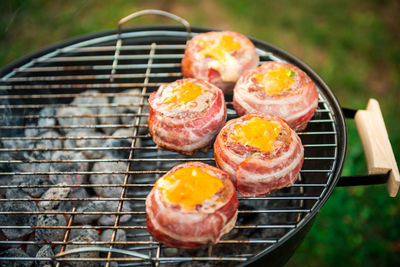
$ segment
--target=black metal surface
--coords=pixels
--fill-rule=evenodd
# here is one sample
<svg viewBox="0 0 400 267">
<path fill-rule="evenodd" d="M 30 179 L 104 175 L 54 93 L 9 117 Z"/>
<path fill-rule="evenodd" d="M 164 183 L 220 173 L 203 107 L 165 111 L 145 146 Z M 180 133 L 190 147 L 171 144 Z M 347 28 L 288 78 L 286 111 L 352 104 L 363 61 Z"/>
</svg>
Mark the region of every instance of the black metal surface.
<svg viewBox="0 0 400 267">
<path fill-rule="evenodd" d="M 389 178 L 390 172 L 390 171 L 384 174 L 372 174 L 368 175 L 350 176 L 342 176 L 339 180 L 337 184 L 337 186 L 343 187 L 344 186 L 351 186 L 372 185 L 376 185 L 385 184 Z"/>
<path fill-rule="evenodd" d="M 342 110 L 343 113 L 345 118 L 351 118 L 353 119 L 357 111 L 356 109 L 346 108 L 343 107 Z"/>
<path fill-rule="evenodd" d="M 345 123 L 340 106 L 332 92 L 317 74 L 300 60 L 280 49 L 264 42 L 252 39 L 257 48 L 261 51 L 268 52 L 272 56 L 296 65 L 306 72 L 316 84 L 323 97 L 319 104 L 321 111 L 319 115 L 322 119 L 316 118 L 305 131 L 299 134 L 306 147 L 306 160 L 302 173 L 303 179 L 295 184 L 292 189 L 280 191 L 278 195 L 268 196 L 259 200 L 279 202 L 286 199 L 297 202 L 296 206 L 278 209 L 268 206 L 263 210 L 250 210 L 243 206 L 239 212 L 240 218 L 245 221 L 248 216 L 254 216 L 278 212 L 298 215 L 298 222 L 291 224 L 287 231 L 277 239 L 263 240 L 222 240 L 218 246 L 254 246 L 259 243 L 263 247 L 250 256 L 243 256 L 244 264 L 268 262 L 272 265 L 279 265 L 285 262 L 308 231 L 316 214 L 329 197 L 337 182 L 341 172 L 345 156 L 347 140 Z M 73 96 L 77 96 L 88 87 L 75 81 L 73 87 L 56 86 L 50 82 L 44 86 L 39 75 L 34 74 L 36 81 L 19 84 L 3 79 L 3 86 L 11 86 L 5 90 L 4 99 L 10 102 L 17 115 L 25 119 L 36 116 L 17 112 L 34 108 L 69 106 Z M 201 160 L 213 164 L 212 153 L 195 158 L 181 157 L 176 155 L 158 151 L 150 142 L 149 136 L 137 133 L 137 129 L 148 127 L 137 119 L 136 125 L 119 125 L 113 127 L 125 127 L 133 129 L 133 140 L 140 139 L 146 142 L 142 147 L 135 148 L 134 144 L 130 147 L 118 148 L 128 151 L 132 155 L 125 161 L 130 162 L 154 162 L 162 166 L 168 165 L 168 159 L 178 163 L 189 160 Z M 182 27 L 161 27 L 144 27 L 124 30 L 124 33 L 137 32 L 158 32 L 152 36 L 143 36 L 139 38 L 131 39 L 124 43 L 137 45 L 150 44 L 154 42 L 158 44 L 184 44 L 186 39 L 185 34 L 178 35 L 168 34 L 164 35 L 159 33 L 185 32 Z M 81 37 L 61 43 L 28 56 L 6 67 L 0 71 L 0 77 L 12 74 L 13 70 L 31 61 L 49 53 L 73 44 L 105 36 L 116 35 L 116 31 L 109 31 Z M 229 255 L 217 255 L 213 257 L 168 257 L 158 254 L 163 248 L 155 242 L 150 240 L 144 243 L 157 249 L 156 254 L 151 249 L 152 257 L 150 263 L 167 263 L 172 261 L 179 263 L 183 261 L 216 262 L 220 260 L 229 261 Z M 130 88 L 136 86 L 143 88 L 141 96 L 144 101 L 150 92 L 155 90 L 160 82 L 165 82 L 166 78 L 149 76 L 146 71 L 145 77 L 150 77 L 150 83 L 121 83 L 122 88 Z M 124 185 L 117 185 L 132 193 L 134 188 L 146 188 L 139 198 L 135 195 L 127 195 L 117 199 L 121 204 L 125 201 L 143 201 L 146 191 L 151 187 L 151 183 L 133 184 L 127 184 L 125 179 Z M 159 176 L 167 171 L 166 166 L 160 169 L 147 171 L 139 170 L 128 170 L 122 173 L 127 176 L 147 177 L 149 175 Z M 260 231 L 265 229 L 277 227 L 276 225 L 247 225 L 243 223 L 235 227 L 239 231 L 249 230 Z M 96 88 L 100 88 L 103 94 L 115 94 L 123 90 L 116 87 L 109 87 L 108 82 L 96 83 Z M 3 126 L 1 130 L 6 138 L 11 138 L 7 131 L 27 128 L 17 121 L 13 126 Z M 320 159 L 331 162 L 324 167 L 332 167 L 332 170 L 321 169 Z M 4 172 L 0 175 L 13 175 L 18 174 L 37 175 L 38 172 L 30 173 Z M 193 27 L 194 33 L 209 31 L 213 29 Z M 61 72 L 65 75 L 77 75 L 79 69 L 75 72 L 69 69 Z M 39 66 L 50 67 L 56 63 L 44 62 Z M 259 201 L 241 197 L 240 202 L 253 201 Z M 42 76 L 51 75 L 52 71 L 42 71 Z M 128 229 L 119 225 L 115 225 L 113 229 Z M 80 213 L 72 211 L 64 214 L 76 215 Z M 118 211 L 117 216 L 131 213 Z M 107 45 L 113 46 L 114 41 L 106 41 Z M 130 214 L 143 216 L 142 211 Z M 160 58 L 161 62 L 171 62 L 171 60 Z M 175 79 L 180 76 L 169 76 L 168 80 Z M 136 245 L 135 241 L 125 243 L 127 245 Z M 19 148 L 14 148 L 8 152 L 22 150 Z M 63 245 L 67 244 L 65 240 L 57 243 Z M 147 117 L 147 113 L 141 113 L 138 117 L 142 116 Z M 100 128 L 100 125 L 90 125 L 90 127 Z M 236 256 L 236 263 L 241 261 L 240 257 Z M 333 117 L 325 116 L 325 110 Z M 23 73 L 14 76 L 23 78 Z M 232 108 L 232 104 L 228 100 L 228 107 Z M 50 96 L 48 100 L 40 95 Z M 233 118 L 235 114 L 231 113 L 228 117 Z M 74 55 L 74 51 L 70 51 L 69 56 Z M 87 162 L 92 163 L 97 162 L 89 159 Z M 108 245 L 114 245 L 113 239 Z M 319 145 L 319 142 L 324 143 L 328 145 Z M 67 229 L 74 227 L 68 224 Z M 20 198 L 15 201 L 25 201 Z M 277 226 L 286 228 L 282 224 Z M 70 150 L 77 151 L 76 147 Z M 143 227 L 138 224 L 134 227 Z M 104 139 L 111 138 L 107 135 Z M 108 259 L 112 258 L 108 253 Z M 323 176 L 318 174 L 324 172 Z M 140 106 L 145 107 L 146 103 Z M 79 127 L 89 127 L 84 125 Z"/>
</svg>

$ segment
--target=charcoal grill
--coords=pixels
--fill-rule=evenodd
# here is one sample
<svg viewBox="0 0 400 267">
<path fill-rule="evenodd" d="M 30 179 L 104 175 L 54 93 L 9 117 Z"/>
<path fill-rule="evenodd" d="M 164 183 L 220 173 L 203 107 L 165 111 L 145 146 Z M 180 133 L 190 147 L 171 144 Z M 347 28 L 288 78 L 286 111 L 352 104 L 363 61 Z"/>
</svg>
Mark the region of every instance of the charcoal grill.
<svg viewBox="0 0 400 267">
<path fill-rule="evenodd" d="M 305 158 L 300 179 L 290 188 L 279 190 L 263 198 L 240 197 L 238 221 L 232 232 L 224 237 L 217 244 L 192 251 L 179 250 L 167 248 L 153 239 L 146 230 L 145 198 L 156 180 L 176 164 L 189 161 L 199 161 L 214 165 L 213 151 L 187 156 L 157 149 L 147 130 L 147 97 L 162 84 L 182 77 L 180 66 L 188 36 L 211 30 L 207 28 L 193 27 L 190 32 L 187 27 L 171 26 L 155 26 L 103 32 L 81 37 L 60 43 L 28 56 L 4 68 L 0 73 L 1 142 L 28 142 L 48 140 L 100 140 L 100 146 L 72 147 L 0 147 L 0 179 L 10 176 L 22 175 L 34 178 L 40 175 L 92 175 L 123 174 L 123 183 L 101 184 L 88 183 L 68 185 L 42 184 L 0 185 L 1 205 L 9 201 L 41 203 L 43 198 L 4 197 L 4 192 L 11 189 L 52 188 L 85 188 L 90 191 L 97 187 L 115 187 L 121 189 L 119 197 L 84 197 L 56 198 L 49 200 L 72 203 L 70 209 L 45 211 L 1 211 L 0 216 L 10 215 L 21 216 L 26 215 L 61 214 L 67 219 L 65 225 L 46 226 L 2 224 L 2 229 L 28 229 L 33 233 L 41 229 L 64 230 L 63 239 L 40 241 L 28 237 L 12 240 L 0 235 L 0 247 L 7 248 L 14 246 L 25 249 L 29 246 L 49 244 L 58 250 L 55 256 L 43 257 L 1 255 L 0 261 L 37 262 L 53 261 L 54 266 L 101 263 L 111 267 L 116 261 L 120 266 L 165 265 L 244 265 L 266 261 L 272 264 L 283 264 L 291 256 L 291 252 L 301 241 L 311 226 L 316 214 L 325 202 L 338 182 L 346 151 L 346 129 L 342 110 L 333 94 L 319 76 L 302 62 L 286 52 L 267 43 L 251 38 L 257 49 L 261 63 L 273 60 L 293 63 L 306 72 L 317 85 L 319 96 L 318 109 L 305 131 L 298 133 L 305 147 Z M 26 158 L 22 156 L 24 152 L 52 152 L 113 151 L 117 153 L 128 153 L 126 158 L 112 157 L 95 159 L 57 160 Z M 125 162 L 127 167 L 121 171 L 67 171 L 31 170 L 31 166 L 75 163 L 92 165 L 99 162 Z M 119 136 L 109 134 L 68 137 L 62 134 L 56 137 L 25 136 L 26 130 L 52 130 L 60 132 L 70 129 L 103 131 L 121 128 L 129 129 L 131 134 Z M 101 124 L 83 124 L 42 126 L 35 124 L 39 119 L 57 119 L 61 118 L 120 118 L 131 119 L 129 123 Z M 108 240 L 90 242 L 74 241 L 70 238 L 71 231 L 90 228 L 100 232 L 111 228 L 112 234 Z M 85 115 L 40 115 L 40 111 L 46 108 L 62 109 L 67 107 L 95 109 L 112 108 L 110 113 Z M 76 215 L 115 215 L 115 222 L 110 226 L 94 224 L 90 225 L 75 223 Z M 116 208 L 110 211 L 79 212 L 74 203 L 88 203 L 94 201 L 117 202 Z M 359 176 L 340 180 L 339 184 L 384 183 L 391 173 L 381 169 L 380 173 L 361 181 Z M 136 103 L 95 103 L 98 98 L 110 98 L 119 96 L 140 98 Z M 128 146 L 107 147 L 103 145 L 106 140 L 132 140 Z M 230 96 L 227 100 L 228 120 L 236 117 Z M 127 241 L 117 241 L 116 232 L 120 229 L 126 230 Z M 74 104 L 72 99 L 84 96 L 90 100 L 83 104 Z M 118 112 L 118 107 L 135 108 L 134 112 Z M 125 215 L 133 216 L 129 221 L 122 223 L 120 218 Z M 125 93 L 126 89 L 138 88 L 140 93 Z M 129 202 L 132 208 L 128 212 L 122 208 Z M 354 116 L 353 110 L 344 110 L 345 115 Z M 97 94 L 84 94 L 88 90 L 99 90 Z M 77 245 L 72 249 L 68 249 L 67 245 Z M 94 258 L 90 251 L 98 252 Z"/>
</svg>

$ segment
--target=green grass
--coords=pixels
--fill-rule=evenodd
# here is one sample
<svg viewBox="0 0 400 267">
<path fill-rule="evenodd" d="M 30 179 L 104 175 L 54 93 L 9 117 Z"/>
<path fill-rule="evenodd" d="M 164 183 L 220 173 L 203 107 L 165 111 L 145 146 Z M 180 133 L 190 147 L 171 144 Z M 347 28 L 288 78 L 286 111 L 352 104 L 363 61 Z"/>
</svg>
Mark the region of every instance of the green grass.
<svg viewBox="0 0 400 267">
<path fill-rule="evenodd" d="M 375 1 L 371 0 L 360 1 L 332 0 L 263 1 L 259 0 L 247 1 L 232 0 L 210 1 L 183 1 L 91 1 L 26 1 L 1 1 L 0 6 L 0 66 L 4 66 L 20 57 L 56 42 L 86 33 L 115 28 L 118 20 L 131 12 L 147 8 L 158 8 L 171 11 L 187 19 L 193 25 L 216 27 L 238 31 L 282 47 L 308 64 L 326 81 L 343 106 L 360 109 L 364 108 L 369 98 L 373 97 L 379 100 L 397 160 L 400 162 L 400 129 L 399 125 L 400 83 L 400 24 L 398 18 L 400 6 L 396 0 Z M 400 198 L 388 198 L 385 186 L 371 186 L 351 188 L 336 188 L 331 197 L 319 213 L 310 232 L 287 266 L 400 266 Z M 349 146 L 343 175 L 366 174 L 365 158 L 353 122 L 348 120 Z M 168 22 L 159 18 L 151 17 L 130 22 L 129 26 Z"/>
</svg>

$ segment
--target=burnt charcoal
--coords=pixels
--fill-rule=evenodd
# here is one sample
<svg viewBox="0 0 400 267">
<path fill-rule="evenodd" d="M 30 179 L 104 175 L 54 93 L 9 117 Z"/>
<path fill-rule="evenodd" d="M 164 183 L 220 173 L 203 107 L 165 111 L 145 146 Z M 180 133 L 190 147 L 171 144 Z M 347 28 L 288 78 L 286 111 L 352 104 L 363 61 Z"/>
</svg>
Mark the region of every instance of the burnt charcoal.
<svg viewBox="0 0 400 267">
<path fill-rule="evenodd" d="M 41 197 L 43 200 L 39 202 L 38 206 L 40 210 L 56 210 L 67 211 L 71 209 L 71 204 L 69 201 L 51 200 L 54 199 L 63 199 L 67 198 L 70 194 L 72 190 L 68 187 L 55 187 L 47 190 Z M 42 201 L 46 199 L 48 199 L 48 201 Z"/>
<path fill-rule="evenodd" d="M 90 251 L 88 252 L 74 253 L 69 255 L 69 257 L 74 258 L 98 258 L 99 256 L 99 252 L 97 251 Z M 78 267 L 94 267 L 98 266 L 98 262 L 82 261 L 81 262 L 77 261 L 73 262 L 73 266 Z M 73 239 L 69 241 L 74 242 L 85 242 L 88 244 L 95 242 L 95 241 L 92 237 L 88 236 L 78 236 Z M 67 245 L 66 247 L 66 251 L 79 248 L 86 248 L 89 246 L 85 244 L 86 245 Z"/>
<path fill-rule="evenodd" d="M 97 132 L 77 131 L 71 131 L 65 136 L 68 138 L 65 142 L 65 148 L 88 148 L 90 149 L 86 149 L 81 152 L 86 158 L 91 159 L 95 159 L 102 158 L 104 154 L 104 150 L 92 150 L 89 148 L 95 148 L 102 147 L 104 142 L 104 140 L 100 139 L 75 139 L 73 138 L 92 137 L 99 137 L 103 136 L 101 134 Z"/>
<path fill-rule="evenodd" d="M 91 108 L 93 114 L 98 114 L 101 107 L 102 106 L 106 106 L 109 102 L 107 97 L 105 97 L 99 96 L 100 92 L 96 90 L 88 90 L 84 92 L 79 96 L 74 98 L 74 100 L 70 103 L 73 105 L 79 105 L 77 106 L 86 105 L 96 105 L 96 107 L 90 107 L 90 110 Z"/>
<path fill-rule="evenodd" d="M 116 219 L 116 215 L 114 214 L 106 214 L 108 215 L 103 215 L 99 218 L 98 223 L 98 224 L 103 225 L 114 225 Z M 107 201 L 105 207 L 105 211 L 108 212 L 116 212 L 118 208 L 119 202 L 120 201 Z M 125 215 L 120 216 L 119 222 L 121 223 L 125 223 L 127 222 L 131 219 L 132 215 L 128 214 L 123 214 Z M 122 212 L 127 212 L 131 211 L 131 208 L 129 202 L 124 202 L 122 208 Z"/>
<path fill-rule="evenodd" d="M 48 131 L 48 127 L 52 127 L 56 125 L 56 120 L 54 117 L 57 111 L 53 108 L 43 108 L 39 113 L 38 115 L 44 118 L 39 118 L 36 122 L 32 123 L 29 123 L 29 125 L 38 126 L 44 128 L 26 128 L 24 132 L 26 137 L 31 137 L 38 136 L 43 133 L 47 131 Z"/>
<path fill-rule="evenodd" d="M 50 174 L 49 178 L 54 184 L 65 183 L 69 185 L 79 185 L 86 182 L 87 174 L 82 174 L 78 173 L 88 171 L 89 167 L 88 162 L 81 162 L 82 160 L 86 160 L 82 153 L 74 151 L 56 151 L 53 156 L 51 160 L 64 161 L 68 161 L 73 160 L 77 162 L 68 162 L 52 163 L 50 167 L 50 172 L 77 172 L 74 174 Z"/>
<path fill-rule="evenodd" d="M 110 135 L 118 128 L 112 127 L 107 127 L 107 125 L 115 125 L 120 124 L 120 118 L 117 116 L 108 116 L 111 115 L 116 114 L 118 113 L 117 108 L 113 107 L 104 107 L 100 109 L 99 114 L 100 115 L 102 115 L 99 118 L 99 123 L 106 126 L 102 128 L 102 130 L 103 132 L 108 135 Z"/>
<path fill-rule="evenodd" d="M 84 212 L 82 213 L 91 212 L 100 212 L 104 211 L 104 206 L 105 208 L 106 201 L 97 201 L 93 199 L 89 201 L 82 201 L 81 205 L 75 210 L 78 212 Z M 82 215 L 76 215 L 74 218 L 74 223 L 83 224 L 87 224 L 92 222 L 96 220 L 102 216 L 99 214 L 84 214 Z"/>
<path fill-rule="evenodd" d="M 118 112 L 121 113 L 138 113 L 141 100 L 142 96 L 140 96 L 141 94 L 141 90 L 136 88 L 135 89 L 131 89 L 120 92 L 122 94 L 131 94 L 131 96 L 125 96 L 127 95 L 121 96 L 114 96 L 113 101 L 111 101 L 115 104 L 118 104 L 122 106 L 117 107 Z"/>
<path fill-rule="evenodd" d="M 0 175 L 0 185 L 8 185 L 11 180 L 12 180 L 13 176 L 11 175 L 6 175 L 3 173 L 11 172 L 13 171 L 12 166 L 12 164 L 8 163 L 0 163 L 0 173 L 2 173 L 2 175 Z M 0 152 L 0 161 L 10 161 L 14 159 L 11 157 L 10 153 L 6 152 Z M 6 189 L 4 189 L 0 188 L 0 198 L 1 198 L 5 195 Z M 2 144 L 0 141 L 0 148 L 2 148 Z"/>
<path fill-rule="evenodd" d="M 42 246 L 43 245 L 35 244 L 28 244 L 26 247 L 26 248 L 25 252 L 31 257 L 35 257 L 37 253 L 40 249 Z"/>
<path fill-rule="evenodd" d="M 110 262 L 109 267 L 117 267 L 119 266 L 118 262 Z M 107 262 L 102 262 L 98 265 L 101 267 L 106 267 Z"/>
<path fill-rule="evenodd" d="M 146 115 L 140 115 L 135 116 L 129 115 L 131 116 L 125 116 L 121 117 L 121 120 L 124 125 L 129 125 L 132 127 L 131 129 L 139 124 L 141 125 L 143 125 L 138 128 L 138 134 L 146 134 L 148 133 L 148 129 L 147 125 L 148 121 L 148 116 Z M 147 106 L 143 106 L 140 114 L 148 114 L 148 108 Z M 139 121 L 137 118 L 139 116 Z"/>
<path fill-rule="evenodd" d="M 108 157 L 124 159 L 128 159 L 129 157 L 130 149 L 132 142 L 132 138 L 122 138 L 120 139 L 107 139 L 104 145 L 106 147 L 114 148 L 119 147 L 123 147 L 122 149 L 118 149 L 106 150 L 104 154 Z M 131 129 L 120 129 L 116 131 L 115 131 L 112 136 L 115 137 L 126 137 L 133 136 L 133 130 Z M 141 145 L 140 139 L 137 139 L 136 142 L 135 147 L 140 147 Z"/>
<path fill-rule="evenodd" d="M 11 181 L 12 177 L 11 175 L 0 175 L 0 186 L 2 186 L 9 185 L 7 184 Z M 3 188 L 0 188 L 0 198 L 4 198 L 7 190 Z M 0 172 L 2 172 L 1 169 Z"/>
<path fill-rule="evenodd" d="M 21 139 L 9 139 L 7 140 L 2 140 L 2 148 L 12 150 L 17 148 L 20 149 L 27 149 L 32 148 L 32 144 L 31 140 Z M 13 160 L 15 159 L 20 160 L 24 160 L 26 152 L 22 150 L 23 151 L 9 151 L 1 152 L 0 154 L 2 159 L 7 160 Z M 3 168 L 7 166 L 1 166 Z M 17 136 L 12 136 L 15 137 Z"/>
<path fill-rule="evenodd" d="M 41 228 L 36 230 L 35 236 L 35 240 L 38 241 L 62 241 L 64 237 L 65 231 L 65 229 L 53 228 Z M 65 218 L 64 215 L 60 214 L 39 214 L 37 220 L 37 226 L 46 226 L 44 227 L 53 226 L 66 226 L 67 223 Z"/>
<path fill-rule="evenodd" d="M 98 241 L 100 237 L 98 232 L 94 229 L 88 227 L 93 227 L 88 225 L 84 225 L 83 224 L 82 229 L 71 229 L 69 237 L 70 240 L 74 239 L 78 237 L 81 238 L 85 236 L 88 236 L 95 241 Z"/>
<path fill-rule="evenodd" d="M 139 111 L 140 107 L 141 107 L 141 114 L 145 114 L 148 113 L 148 107 L 146 106 L 140 106 L 141 102 L 142 97 L 140 89 L 132 89 L 121 92 L 123 93 L 131 94 L 131 96 L 118 96 L 114 97 L 113 102 L 115 104 L 119 104 L 124 106 L 117 107 L 117 112 L 121 114 L 125 114 L 127 116 L 121 116 L 121 120 L 122 124 L 127 125 L 137 125 L 137 123 L 142 124 L 147 124 L 147 116 L 140 116 L 139 122 L 136 115 Z M 140 127 L 139 132 L 142 134 L 147 132 L 147 127 Z M 144 99 L 143 103 L 147 103 L 147 99 Z"/>
<path fill-rule="evenodd" d="M 66 107 L 57 110 L 57 116 L 61 116 L 57 119 L 60 126 L 64 126 L 59 130 L 64 133 L 72 131 L 76 131 L 77 127 L 80 131 L 86 131 L 93 132 L 94 128 L 91 127 L 97 124 L 96 118 L 91 116 L 95 114 L 92 110 L 86 108 L 74 107 Z M 69 116 L 84 116 L 82 117 L 67 117 Z M 79 124 L 81 128 L 78 128 Z"/>
<path fill-rule="evenodd" d="M 36 257 L 37 258 L 49 258 L 54 256 L 54 253 L 50 245 L 43 245 L 40 250 L 37 252 Z M 35 266 L 39 267 L 43 267 L 47 265 L 50 266 L 52 266 L 52 262 L 50 261 L 36 261 L 35 264 Z"/>
<path fill-rule="evenodd" d="M 124 180 L 125 174 L 92 174 L 89 179 L 92 184 L 122 184 Z M 98 162 L 93 165 L 92 172 L 125 172 L 127 169 L 127 162 Z M 93 188 L 97 195 L 103 197 L 115 197 L 119 198 L 121 196 L 122 188 L 121 186 L 116 187 L 112 186 L 108 187 L 97 187 L 93 187 Z"/>
<path fill-rule="evenodd" d="M 29 258 L 29 255 L 28 255 L 22 250 L 18 248 L 10 248 L 10 249 L 0 252 L 0 258 L 4 257 L 17 258 Z M 23 261 L 17 260 L 19 261 L 0 261 L 0 267 L 7 267 L 11 266 L 18 267 L 29 267 L 33 266 L 33 261 Z"/>
<path fill-rule="evenodd" d="M 32 163 L 28 161 L 35 160 L 44 160 L 46 161 L 51 159 L 55 151 L 45 151 L 50 148 L 53 149 L 61 149 L 63 146 L 63 142 L 58 139 L 43 139 L 39 140 L 30 140 L 29 148 L 37 149 L 33 151 L 25 151 L 23 154 L 23 159 L 29 162 L 25 163 L 16 164 L 16 169 L 20 171 L 40 172 L 44 172 L 44 171 L 48 172 L 50 168 L 50 163 L 45 162 L 43 163 Z M 57 138 L 61 136 L 55 131 L 48 131 L 44 133 L 39 137 L 46 138 Z"/>
<path fill-rule="evenodd" d="M 91 196 L 86 188 L 82 187 L 77 187 L 79 188 L 74 188 L 71 192 L 69 196 L 69 198 L 89 198 Z"/>
<path fill-rule="evenodd" d="M 100 237 L 100 241 L 107 242 L 111 241 L 111 238 L 114 230 L 112 229 L 107 229 L 102 232 Z M 119 229 L 118 228 L 114 241 L 126 242 L 127 238 L 125 230 Z M 124 245 L 120 245 L 116 244 L 118 245 L 112 245 L 117 248 L 122 248 L 123 246 Z"/>
<path fill-rule="evenodd" d="M 29 176 L 21 175 L 15 175 L 9 184 L 9 185 L 13 185 L 24 186 L 21 188 L 11 188 L 7 189 L 7 193 L 6 194 L 7 198 L 14 198 L 16 194 L 22 193 L 28 195 L 32 197 L 39 197 L 45 192 L 49 189 L 45 187 L 27 187 L 30 186 L 35 186 L 52 185 L 52 183 L 46 175 L 33 175 Z"/>
<path fill-rule="evenodd" d="M 32 197 L 26 192 L 25 192 L 19 188 L 8 188 L 5 195 L 7 199 L 28 199 Z"/>
<path fill-rule="evenodd" d="M 63 141 L 55 138 L 60 138 L 60 134 L 54 131 L 46 131 L 39 136 L 42 138 L 52 138 L 50 139 L 44 139 L 34 140 L 30 141 L 32 142 L 31 148 L 37 149 L 39 150 L 30 152 L 29 153 L 26 157 L 26 158 L 39 160 L 47 160 L 51 159 L 53 152 L 51 151 L 45 151 L 50 148 L 53 149 L 59 149 L 63 147 Z"/>
<path fill-rule="evenodd" d="M 0 226 L 36 226 L 38 218 L 36 214 L 7 214 L 0 216 Z M 38 208 L 34 201 L 9 201 L 3 202 L 0 206 L 0 211 L 5 212 L 34 212 L 38 211 Z M 31 233 L 34 229 L 20 228 L 15 229 L 1 229 L 6 237 L 9 239 L 16 239 Z"/>
</svg>

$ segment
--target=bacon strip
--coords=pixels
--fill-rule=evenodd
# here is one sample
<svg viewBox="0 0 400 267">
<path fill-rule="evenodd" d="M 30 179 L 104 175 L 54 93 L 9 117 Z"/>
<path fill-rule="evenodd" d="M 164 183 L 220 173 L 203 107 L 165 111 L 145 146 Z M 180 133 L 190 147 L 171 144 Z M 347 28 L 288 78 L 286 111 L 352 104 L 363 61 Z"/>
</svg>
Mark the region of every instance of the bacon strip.
<svg viewBox="0 0 400 267">
<path fill-rule="evenodd" d="M 190 162 L 175 166 L 165 175 L 168 175 L 182 168 L 193 166 L 197 166 L 221 179 L 224 185 L 223 191 L 216 193 L 220 196 L 219 200 L 208 200 L 199 207 L 194 210 L 185 210 L 178 205 L 166 202 L 158 188 L 154 187 L 148 195 L 146 199 L 147 229 L 155 239 L 167 246 L 179 248 L 192 249 L 204 244 L 211 243 L 216 243 L 222 235 L 228 232 L 234 227 L 237 217 L 238 201 L 234 187 L 229 178 L 229 175 L 222 170 L 200 162 Z"/>
<path fill-rule="evenodd" d="M 239 193 L 243 196 L 264 196 L 274 190 L 289 186 L 295 182 L 297 178 L 304 160 L 304 150 L 301 141 L 296 132 L 291 129 L 284 120 L 274 116 L 251 113 L 236 119 L 231 120 L 226 124 L 217 137 L 214 147 L 214 153 L 216 162 L 218 167 L 230 174 L 230 178 L 234 183 Z M 236 124 L 241 124 L 245 121 L 255 117 L 259 117 L 272 120 L 281 124 L 288 131 L 287 142 L 270 152 L 259 153 L 254 148 L 237 143 L 232 143 L 232 140 L 228 140 L 228 136 Z"/>
<path fill-rule="evenodd" d="M 236 32 L 227 31 L 213 32 L 201 33 L 192 38 L 187 44 L 184 56 L 182 60 L 182 73 L 185 78 L 197 78 L 205 80 L 222 89 L 225 94 L 231 94 L 236 81 L 245 71 L 256 68 L 259 63 L 259 57 L 253 44 L 246 36 Z M 200 40 L 217 40 L 222 35 L 232 36 L 234 40 L 240 43 L 241 48 L 230 53 L 232 57 L 228 62 L 222 63 L 211 57 L 204 57 L 198 56 L 203 48 L 198 44 Z M 215 68 L 216 65 L 220 66 L 220 71 Z M 222 78 L 224 77 L 230 77 L 229 81 Z"/>
<path fill-rule="evenodd" d="M 318 105 L 318 93 L 315 84 L 305 73 L 295 66 L 287 63 L 267 62 L 255 70 L 248 71 L 240 77 L 234 89 L 234 97 L 233 101 L 234 107 L 239 116 L 249 113 L 258 113 L 278 116 L 286 120 L 290 127 L 297 131 L 300 131 L 305 129 L 309 121 L 313 116 Z M 261 88 L 257 84 L 253 77 L 254 73 L 261 73 L 277 67 L 290 68 L 294 73 L 295 84 L 292 89 L 281 94 L 272 95 L 267 93 Z"/>
<path fill-rule="evenodd" d="M 157 91 L 152 93 L 149 98 L 149 118 L 148 116 L 149 132 L 158 147 L 181 153 L 187 155 L 191 155 L 199 151 L 206 151 L 211 145 L 216 136 L 225 123 L 227 115 L 225 102 L 223 93 L 220 89 L 205 81 L 197 79 L 182 79 L 169 84 L 162 85 Z M 192 82 L 207 89 L 208 93 L 197 102 L 195 108 L 188 107 L 184 110 L 178 111 L 174 110 L 168 111 L 163 110 L 158 100 L 162 97 L 163 91 L 168 87 L 187 81 Z"/>
</svg>

